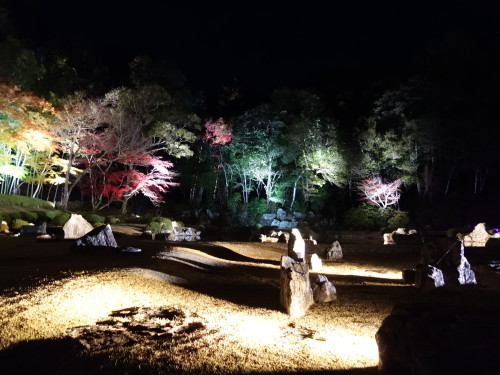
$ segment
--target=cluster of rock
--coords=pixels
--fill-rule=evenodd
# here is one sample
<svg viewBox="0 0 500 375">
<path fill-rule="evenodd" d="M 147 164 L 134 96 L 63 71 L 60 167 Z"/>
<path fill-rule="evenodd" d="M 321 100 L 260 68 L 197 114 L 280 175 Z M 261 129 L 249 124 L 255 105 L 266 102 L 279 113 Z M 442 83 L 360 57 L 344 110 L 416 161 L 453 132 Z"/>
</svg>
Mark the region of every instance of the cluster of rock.
<svg viewBox="0 0 500 375">
<path fill-rule="evenodd" d="M 454 287 L 462 285 L 472 285 L 477 284 L 474 272 L 464 254 L 464 242 L 458 238 L 453 239 L 435 239 L 424 244 L 421 256 L 421 263 L 416 267 L 415 286 L 421 289 L 432 289 L 447 286 Z"/>
<path fill-rule="evenodd" d="M 289 232 L 279 230 L 277 231 L 273 229 L 266 234 L 263 233 L 259 234 L 259 242 L 276 243 L 278 242 L 283 243 L 287 243 L 289 242 L 290 234 Z"/>
<path fill-rule="evenodd" d="M 422 242 L 422 239 L 418 232 L 414 229 L 407 230 L 404 228 L 399 228 L 389 233 L 384 233 L 383 236 L 384 245 L 407 244 L 417 244 Z"/>
<path fill-rule="evenodd" d="M 279 208 L 276 213 L 269 213 L 263 214 L 261 222 L 262 226 L 269 226 L 276 227 L 279 229 L 289 229 L 296 228 L 300 222 L 306 219 L 306 214 L 302 213 L 296 212 L 289 214 L 283 209 Z"/>
<path fill-rule="evenodd" d="M 306 250 L 306 242 L 302 237 L 299 230 L 295 228 L 290 232 L 290 239 L 288 242 L 288 255 L 281 258 L 280 266 L 280 301 L 286 312 L 292 317 L 302 317 L 313 303 L 319 303 L 330 302 L 336 299 L 336 289 L 326 276 L 322 275 L 316 275 L 311 282 L 309 270 L 315 271 L 320 270 L 322 266 L 321 260 L 315 252 L 309 256 Z"/>
<path fill-rule="evenodd" d="M 83 236 L 75 240 L 74 248 L 82 250 L 108 250 L 125 252 L 130 253 L 136 253 L 141 252 L 141 249 L 129 246 L 124 247 L 120 247 L 117 243 L 115 239 L 110 225 L 108 224 L 94 228 Z"/>
<path fill-rule="evenodd" d="M 196 241 L 201 239 L 201 231 L 198 231 L 193 228 L 189 227 L 177 228 L 174 227 L 172 231 L 168 234 L 167 240 L 172 241 Z"/>
<path fill-rule="evenodd" d="M 500 234 L 496 233 L 492 235 L 487 231 L 485 223 L 478 223 L 470 234 L 462 235 L 458 234 L 463 238 L 464 246 L 469 247 L 485 247 L 490 240 L 500 238 Z"/>
</svg>

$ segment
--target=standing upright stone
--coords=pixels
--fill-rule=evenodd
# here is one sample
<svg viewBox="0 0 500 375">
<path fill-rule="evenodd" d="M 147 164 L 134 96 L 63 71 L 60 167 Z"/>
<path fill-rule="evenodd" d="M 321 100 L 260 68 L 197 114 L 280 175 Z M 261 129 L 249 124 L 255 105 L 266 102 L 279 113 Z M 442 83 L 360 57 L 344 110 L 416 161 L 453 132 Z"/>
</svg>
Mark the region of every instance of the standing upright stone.
<svg viewBox="0 0 500 375">
<path fill-rule="evenodd" d="M 313 298 L 313 294 L 310 283 L 309 276 L 309 266 L 305 263 L 300 263 L 287 256 L 282 256 L 281 260 L 280 275 L 280 301 L 287 314 L 294 318 L 303 316 L 309 308 L 314 302 Z"/>
<path fill-rule="evenodd" d="M 303 262 L 305 257 L 305 243 L 302 237 L 300 231 L 296 228 L 291 229 L 290 237 L 288 243 L 288 256 L 295 260 L 299 262 Z"/>
<path fill-rule="evenodd" d="M 444 278 L 443 273 L 440 269 L 430 265 L 419 264 L 416 268 L 415 277 L 415 287 L 424 290 L 428 290 L 438 288 L 445 286 Z"/>
<path fill-rule="evenodd" d="M 323 266 L 321 259 L 320 259 L 316 253 L 312 253 L 314 254 L 308 255 L 306 256 L 307 260 L 307 264 L 309 265 L 311 271 L 313 272 L 317 272 L 321 270 Z"/>
</svg>

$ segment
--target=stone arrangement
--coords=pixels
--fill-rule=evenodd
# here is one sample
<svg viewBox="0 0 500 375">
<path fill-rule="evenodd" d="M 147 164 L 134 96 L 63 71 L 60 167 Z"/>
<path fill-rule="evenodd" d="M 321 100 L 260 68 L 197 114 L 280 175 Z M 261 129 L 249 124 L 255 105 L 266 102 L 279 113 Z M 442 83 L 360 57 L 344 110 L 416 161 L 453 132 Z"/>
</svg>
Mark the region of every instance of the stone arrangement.
<svg viewBox="0 0 500 375">
<path fill-rule="evenodd" d="M 198 231 L 193 228 L 189 227 L 177 228 L 174 227 L 171 233 L 168 235 L 167 240 L 172 241 L 196 241 L 201 239 L 201 231 Z"/>
<path fill-rule="evenodd" d="M 115 239 L 110 225 L 108 224 L 94 228 L 94 229 L 75 241 L 74 248 L 82 250 L 108 250 L 119 251 L 125 253 L 140 253 L 141 249 L 129 246 L 123 247 L 119 247 Z"/>
<path fill-rule="evenodd" d="M 457 238 L 455 239 L 441 239 L 429 242 L 424 245 L 421 256 L 421 262 L 416 269 L 416 287 L 424 289 L 446 286 L 454 287 L 464 285 L 473 285 L 477 284 L 474 272 L 464 254 L 464 242 Z"/>
<path fill-rule="evenodd" d="M 292 317 L 296 318 L 304 315 L 310 306 L 314 303 L 327 303 L 337 299 L 336 287 L 330 282 L 326 276 L 320 275 L 310 275 L 310 271 L 317 272 L 321 270 L 323 266 L 322 261 L 316 252 L 307 251 L 306 243 L 309 242 L 311 246 L 317 242 L 311 238 L 304 240 L 299 230 L 295 227 L 290 234 L 290 238 L 288 242 L 288 256 L 282 256 L 280 264 L 280 302 L 287 313 Z"/>
<path fill-rule="evenodd" d="M 468 234 L 463 236 L 464 246 L 471 247 L 484 247 L 489 240 L 495 236 L 489 234 L 486 228 L 485 223 L 478 223 L 474 228 L 472 232 Z"/>
</svg>

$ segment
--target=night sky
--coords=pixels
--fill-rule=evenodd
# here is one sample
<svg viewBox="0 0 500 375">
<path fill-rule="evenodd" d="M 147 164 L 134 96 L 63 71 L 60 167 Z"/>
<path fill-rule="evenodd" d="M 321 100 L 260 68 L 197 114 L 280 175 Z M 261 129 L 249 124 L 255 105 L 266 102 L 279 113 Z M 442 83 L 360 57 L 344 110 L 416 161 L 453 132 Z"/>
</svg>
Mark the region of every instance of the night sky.
<svg viewBox="0 0 500 375">
<path fill-rule="evenodd" d="M 410 75 L 428 62 L 429 49 L 438 49 L 443 40 L 452 39 L 472 45 L 488 54 L 498 54 L 500 34 L 494 2 L 468 1 L 340 1 L 306 2 L 254 2 L 232 1 L 223 6 L 210 1 L 200 2 L 141 1 L 135 2 L 89 0 L 84 2 L 7 0 L 6 4 L 19 34 L 40 43 L 50 41 L 64 48 L 92 48 L 106 52 L 112 65 L 126 64 L 131 56 L 143 54 L 169 62 L 180 69 L 188 79 L 188 85 L 196 89 L 208 90 L 217 88 L 236 80 L 242 85 L 266 88 L 280 86 L 329 88 L 338 85 L 343 86 L 395 75 Z"/>
</svg>

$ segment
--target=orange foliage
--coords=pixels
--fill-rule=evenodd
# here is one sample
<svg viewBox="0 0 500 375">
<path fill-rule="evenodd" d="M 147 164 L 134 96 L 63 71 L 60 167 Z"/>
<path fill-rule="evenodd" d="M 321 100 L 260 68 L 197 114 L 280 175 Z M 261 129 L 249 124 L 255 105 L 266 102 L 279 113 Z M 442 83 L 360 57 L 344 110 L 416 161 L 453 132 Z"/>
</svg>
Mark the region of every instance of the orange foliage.
<svg viewBox="0 0 500 375">
<path fill-rule="evenodd" d="M 23 91 L 18 87 L 0 80 L 0 143 L 4 143 L 11 147 L 27 153 L 31 150 L 51 152 L 56 148 L 52 134 L 49 130 L 49 125 L 56 116 L 57 118 L 57 113 L 49 102 L 29 92 Z"/>
</svg>

